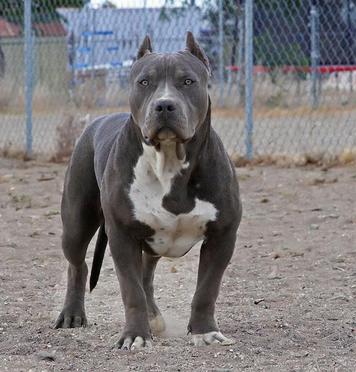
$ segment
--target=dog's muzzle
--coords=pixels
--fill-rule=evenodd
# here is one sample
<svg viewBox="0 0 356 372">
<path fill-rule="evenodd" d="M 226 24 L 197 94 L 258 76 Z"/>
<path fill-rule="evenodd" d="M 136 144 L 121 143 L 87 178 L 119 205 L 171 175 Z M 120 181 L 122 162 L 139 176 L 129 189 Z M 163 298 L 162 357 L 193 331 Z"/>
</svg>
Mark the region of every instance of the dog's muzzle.
<svg viewBox="0 0 356 372">
<path fill-rule="evenodd" d="M 189 141 L 190 138 L 186 139 L 183 139 L 177 135 L 174 131 L 166 127 L 164 127 L 157 130 L 154 135 L 150 136 L 143 133 L 143 139 L 146 144 L 150 146 L 154 146 L 157 151 L 160 151 L 161 147 L 161 144 L 168 143 L 175 143 L 176 149 L 176 154 L 178 159 L 183 160 L 186 155 L 185 148 L 184 144 Z"/>
<path fill-rule="evenodd" d="M 184 143 L 188 140 L 180 134 L 178 130 L 175 130 L 167 126 L 158 127 L 154 126 L 149 128 L 143 128 L 142 132 L 144 140 L 148 145 L 156 145 L 162 142 L 175 142 Z"/>
</svg>

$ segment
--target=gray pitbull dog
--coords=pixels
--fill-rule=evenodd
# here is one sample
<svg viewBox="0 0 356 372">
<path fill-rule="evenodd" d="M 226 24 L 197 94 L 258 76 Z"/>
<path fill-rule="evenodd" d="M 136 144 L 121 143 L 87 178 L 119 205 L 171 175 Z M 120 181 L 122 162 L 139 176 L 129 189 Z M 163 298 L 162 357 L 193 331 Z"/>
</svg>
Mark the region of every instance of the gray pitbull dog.
<svg viewBox="0 0 356 372">
<path fill-rule="evenodd" d="M 63 309 L 56 322 L 55 328 L 65 328 L 87 326 L 84 299 L 88 268 L 85 259 L 88 244 L 99 227 L 90 281 L 90 291 L 97 283 L 106 245 L 108 241 L 118 278 L 125 310 L 126 323 L 117 347 L 128 350 L 151 345 L 151 334 L 165 330 L 165 323 L 154 299 L 153 281 L 155 268 L 160 257 L 182 257 L 197 243 L 202 241 L 196 291 L 192 303 L 188 329 L 196 346 L 215 343 L 228 344 L 232 342 L 220 332 L 214 316 L 215 305 L 223 274 L 232 256 L 242 211 L 237 180 L 233 166 L 218 136 L 211 126 L 210 113 L 210 101 L 207 88 L 210 71 L 209 63 L 204 52 L 188 31 L 185 51 L 166 54 L 152 52 L 150 39 L 146 36 L 140 48 L 130 76 L 130 102 L 131 114 L 123 113 L 101 117 L 88 126 L 81 136 L 72 155 L 65 179 L 61 213 L 63 224 L 62 248 L 69 263 L 67 290 Z"/>
</svg>

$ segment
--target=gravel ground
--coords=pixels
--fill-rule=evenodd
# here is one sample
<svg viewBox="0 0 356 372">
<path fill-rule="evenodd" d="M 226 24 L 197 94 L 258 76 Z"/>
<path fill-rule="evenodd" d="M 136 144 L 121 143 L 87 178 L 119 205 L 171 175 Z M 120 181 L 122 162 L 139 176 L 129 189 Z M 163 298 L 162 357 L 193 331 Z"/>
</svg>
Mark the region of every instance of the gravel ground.
<svg viewBox="0 0 356 372">
<path fill-rule="evenodd" d="M 0 371 L 257 371 L 354 371 L 356 364 L 356 318 L 355 307 L 356 283 L 356 166 L 327 169 L 313 168 L 238 168 L 244 212 L 235 253 L 226 272 L 217 306 L 217 319 L 223 332 L 236 340 L 236 344 L 228 347 L 214 346 L 197 348 L 189 345 L 190 336 L 186 334 L 190 303 L 195 286 L 199 251 L 197 247 L 184 257 L 176 260 L 164 259 L 159 263 L 155 283 L 158 302 L 168 324 L 167 334 L 154 338 L 154 348 L 142 351 L 125 352 L 112 348 L 123 326 L 123 308 L 111 258 L 107 254 L 98 286 L 92 294 L 87 294 L 87 312 L 89 325 L 86 329 L 55 330 L 51 327 L 61 308 L 64 294 L 66 264 L 60 249 L 61 227 L 59 213 L 59 204 L 65 166 L 0 159 Z M 92 246 L 87 259 L 91 264 Z"/>
</svg>

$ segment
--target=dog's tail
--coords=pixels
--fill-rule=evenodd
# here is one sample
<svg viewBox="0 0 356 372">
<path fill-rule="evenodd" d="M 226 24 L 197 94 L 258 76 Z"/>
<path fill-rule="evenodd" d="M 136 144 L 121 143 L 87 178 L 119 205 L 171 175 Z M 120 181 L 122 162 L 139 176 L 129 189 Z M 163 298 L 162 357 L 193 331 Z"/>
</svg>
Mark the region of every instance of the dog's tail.
<svg viewBox="0 0 356 372">
<path fill-rule="evenodd" d="M 94 289 L 98 281 L 103 260 L 105 254 L 105 250 L 107 245 L 108 240 L 107 236 L 105 232 L 105 225 L 103 222 L 100 226 L 96 243 L 93 259 L 90 277 L 90 292 Z"/>
</svg>

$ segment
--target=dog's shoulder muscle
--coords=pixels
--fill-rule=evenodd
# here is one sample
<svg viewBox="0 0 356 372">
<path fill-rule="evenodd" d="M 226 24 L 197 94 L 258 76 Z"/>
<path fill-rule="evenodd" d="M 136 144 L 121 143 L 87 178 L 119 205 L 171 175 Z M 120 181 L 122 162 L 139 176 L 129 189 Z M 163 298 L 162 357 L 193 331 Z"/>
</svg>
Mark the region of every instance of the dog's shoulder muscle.
<svg viewBox="0 0 356 372">
<path fill-rule="evenodd" d="M 83 133 L 83 136 L 87 135 L 89 138 L 93 152 L 93 160 L 96 178 L 99 186 L 100 185 L 110 152 L 118 136 L 120 136 L 130 116 L 128 113 L 120 113 L 103 116 L 97 119 L 86 129 L 87 133 Z"/>
</svg>

